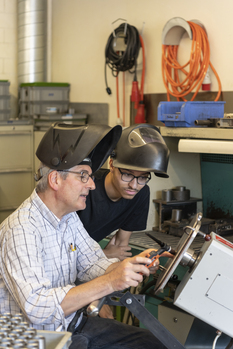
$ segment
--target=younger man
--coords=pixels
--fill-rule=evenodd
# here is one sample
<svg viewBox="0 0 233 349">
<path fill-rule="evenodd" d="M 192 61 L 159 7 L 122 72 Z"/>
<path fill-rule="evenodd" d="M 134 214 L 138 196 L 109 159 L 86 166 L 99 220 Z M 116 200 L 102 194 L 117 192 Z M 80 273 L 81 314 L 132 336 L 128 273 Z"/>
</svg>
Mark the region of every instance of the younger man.
<svg viewBox="0 0 233 349">
<path fill-rule="evenodd" d="M 158 177 L 168 177 L 167 170 L 169 155 L 169 151 L 157 127 L 149 124 L 140 124 L 138 125 L 133 125 L 123 130 L 121 137 L 109 162 L 110 170 L 99 170 L 95 175 L 95 181 L 96 189 L 90 193 L 87 199 L 87 206 L 85 210 L 77 212 L 86 229 L 92 238 L 98 242 L 114 231 L 118 230 L 105 248 L 104 252 L 108 258 L 116 257 L 122 260 L 132 255 L 130 251 L 131 249 L 128 245 L 132 231 L 140 231 L 146 229 L 149 206 L 150 191 L 147 184 L 151 178 L 151 171 Z"/>
</svg>

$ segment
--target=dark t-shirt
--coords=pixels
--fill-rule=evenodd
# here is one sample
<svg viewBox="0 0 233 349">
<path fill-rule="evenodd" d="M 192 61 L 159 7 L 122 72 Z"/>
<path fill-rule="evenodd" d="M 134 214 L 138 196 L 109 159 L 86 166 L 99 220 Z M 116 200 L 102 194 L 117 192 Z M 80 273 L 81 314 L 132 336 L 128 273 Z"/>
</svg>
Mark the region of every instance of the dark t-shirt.
<svg viewBox="0 0 233 349">
<path fill-rule="evenodd" d="M 105 178 L 109 171 L 110 170 L 99 170 L 95 175 L 96 179 L 95 181 L 96 189 L 88 193 L 86 204 L 86 209 L 77 212 L 87 231 L 94 240 L 98 242 L 114 231 L 121 228 L 126 231 L 138 231 L 146 229 L 147 218 L 149 207 L 149 198 L 150 196 L 149 187 L 146 185 L 137 193 L 133 199 L 126 199 L 122 198 L 118 201 L 114 202 L 108 198 L 105 190 L 104 183 Z"/>
</svg>

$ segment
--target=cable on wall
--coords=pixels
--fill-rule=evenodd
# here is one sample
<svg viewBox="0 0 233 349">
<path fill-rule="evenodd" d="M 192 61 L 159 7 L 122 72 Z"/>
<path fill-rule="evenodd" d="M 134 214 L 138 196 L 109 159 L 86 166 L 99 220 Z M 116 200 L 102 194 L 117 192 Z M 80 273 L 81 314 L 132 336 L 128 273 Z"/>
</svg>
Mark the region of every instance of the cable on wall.
<svg viewBox="0 0 233 349">
<path fill-rule="evenodd" d="M 134 81 L 138 80 L 137 79 L 137 60 L 141 44 L 138 30 L 133 26 L 127 23 L 123 23 L 111 33 L 108 39 L 105 49 L 105 76 L 106 90 L 109 95 L 112 93 L 110 88 L 107 82 L 107 67 L 109 67 L 113 75 L 116 79 L 117 97 L 117 109 L 118 121 L 120 120 L 119 105 L 119 85 L 118 78 L 119 72 L 123 72 L 123 103 L 125 103 L 124 90 L 125 92 L 125 81 L 124 72 L 128 71 L 129 73 L 134 74 Z M 123 113 L 123 119 L 124 117 L 124 111 Z M 123 127 L 124 125 L 124 119 L 123 121 Z"/>
<path fill-rule="evenodd" d="M 205 29 L 198 24 L 191 21 L 188 21 L 192 34 L 192 43 L 190 57 L 187 63 L 181 66 L 177 59 L 179 44 L 171 45 L 162 44 L 162 73 L 163 81 L 167 91 L 167 100 L 170 101 L 170 95 L 176 97 L 178 101 L 180 100 L 187 101 L 186 96 L 195 89 L 195 92 L 191 99 L 193 101 L 202 85 L 209 67 L 211 68 L 218 82 L 218 92 L 215 101 L 219 99 L 221 92 L 221 82 L 219 77 L 210 60 L 210 47 L 207 35 Z M 182 82 L 180 76 L 181 71 L 185 76 Z"/>
<path fill-rule="evenodd" d="M 143 62 L 141 78 L 141 82 L 139 94 L 139 102 L 137 99 L 135 102 L 135 109 L 137 109 L 137 112 L 135 116 L 134 122 L 137 123 L 146 123 L 145 117 L 145 113 L 144 94 L 144 89 L 145 71 L 145 50 L 144 43 L 143 39 L 141 35 L 139 35 L 141 45 L 142 49 Z"/>
</svg>

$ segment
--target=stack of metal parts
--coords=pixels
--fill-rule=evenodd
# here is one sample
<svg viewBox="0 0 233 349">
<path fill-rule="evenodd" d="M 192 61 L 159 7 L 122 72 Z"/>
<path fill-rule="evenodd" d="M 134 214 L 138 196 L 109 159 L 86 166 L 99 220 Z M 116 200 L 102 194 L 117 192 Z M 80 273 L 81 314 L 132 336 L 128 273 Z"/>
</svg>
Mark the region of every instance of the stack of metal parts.
<svg viewBox="0 0 233 349">
<path fill-rule="evenodd" d="M 203 120 L 195 120 L 195 125 L 201 126 L 205 126 L 221 128 L 233 128 L 233 113 L 224 113 L 224 117 L 222 118 L 215 118 Z"/>
<path fill-rule="evenodd" d="M 7 121 L 9 118 L 10 120 L 10 95 L 9 90 L 10 82 L 6 80 L 0 80 L 0 121 Z"/>
<path fill-rule="evenodd" d="M 162 190 L 162 203 L 160 209 L 161 210 L 160 217 L 160 226 L 159 230 L 164 233 L 180 237 L 183 235 L 183 228 L 188 225 L 189 225 L 193 217 L 197 210 L 196 204 L 199 199 L 190 198 L 190 191 L 184 187 L 180 186 L 173 189 L 167 190 Z M 222 236 L 229 236 L 233 234 L 233 219 L 214 219 L 203 217 L 202 220 L 202 232 L 206 234 L 211 234 L 209 233 L 214 232 Z"/>
<path fill-rule="evenodd" d="M 31 327 L 30 327 L 29 323 L 24 321 L 22 314 L 12 315 L 8 313 L 3 313 L 5 314 L 0 314 L 0 348 L 6 347 L 11 348 L 24 348 L 41 349 L 45 349 L 45 338 L 37 334 L 37 330 Z"/>
<path fill-rule="evenodd" d="M 158 204 L 159 222 L 158 227 L 153 228 L 154 230 L 177 236 L 183 236 L 183 227 L 187 225 L 192 217 L 196 214 L 197 210 L 197 202 L 202 200 L 197 198 L 190 197 L 190 190 L 183 186 L 178 186 L 172 189 L 162 190 L 162 195 L 161 199 L 152 200 L 154 203 Z"/>
</svg>

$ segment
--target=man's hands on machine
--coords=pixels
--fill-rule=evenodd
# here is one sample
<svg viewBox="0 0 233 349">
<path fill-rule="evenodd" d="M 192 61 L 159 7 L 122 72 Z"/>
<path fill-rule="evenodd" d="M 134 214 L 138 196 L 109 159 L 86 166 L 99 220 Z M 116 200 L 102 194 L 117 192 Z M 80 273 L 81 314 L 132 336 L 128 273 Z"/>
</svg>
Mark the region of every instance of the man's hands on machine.
<svg viewBox="0 0 233 349">
<path fill-rule="evenodd" d="M 158 259 L 151 264 L 152 262 L 150 258 L 144 257 L 152 250 L 146 250 L 140 254 L 131 258 L 127 258 L 120 262 L 112 263 L 107 269 L 103 275 L 86 282 L 80 284 L 70 289 L 62 301 L 61 306 L 64 312 L 65 316 L 67 316 L 81 308 L 116 291 L 122 291 L 131 287 L 137 287 L 139 283 L 143 281 L 143 275 L 149 276 L 151 272 L 155 272 L 158 268 L 159 263 Z M 152 270 L 148 269 L 147 265 L 151 265 Z"/>
<path fill-rule="evenodd" d="M 108 272 L 113 291 L 120 291 L 128 288 L 132 286 L 136 287 L 139 283 L 143 281 L 143 275 L 149 276 L 151 274 L 155 274 L 159 267 L 159 258 L 153 261 L 146 257 L 155 249 L 149 249 L 144 251 L 138 255 L 134 257 L 125 259 L 121 262 L 117 263 L 114 269 Z M 108 305 L 104 305 L 99 312 L 99 316 L 105 318 L 113 318 L 113 315 L 111 309 Z M 149 269 L 147 265 L 150 265 Z"/>
<path fill-rule="evenodd" d="M 146 250 L 136 256 L 129 258 L 125 259 L 118 263 L 112 265 L 110 270 L 107 268 L 107 273 L 109 274 L 109 278 L 113 291 L 119 291 L 123 290 L 132 286 L 137 287 L 139 283 L 143 281 L 143 275 L 148 276 L 152 273 L 154 273 L 158 270 L 159 266 L 159 260 L 157 259 L 153 261 L 145 256 L 153 250 Z M 150 264 L 150 268 L 146 267 Z"/>
</svg>

